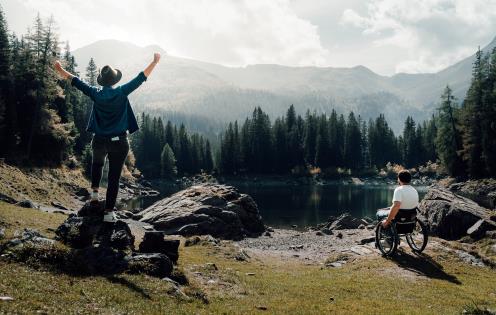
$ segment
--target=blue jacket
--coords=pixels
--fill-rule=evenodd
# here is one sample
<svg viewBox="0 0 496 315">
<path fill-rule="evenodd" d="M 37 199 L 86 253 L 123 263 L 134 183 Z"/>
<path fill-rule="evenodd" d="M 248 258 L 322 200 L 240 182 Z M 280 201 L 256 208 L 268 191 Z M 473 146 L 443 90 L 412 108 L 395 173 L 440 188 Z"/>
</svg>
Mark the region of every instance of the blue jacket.
<svg viewBox="0 0 496 315">
<path fill-rule="evenodd" d="M 87 128 L 86 130 L 100 136 L 115 136 L 124 134 L 127 130 L 131 134 L 139 129 L 135 116 L 127 96 L 140 86 L 147 79 L 142 71 L 136 77 L 127 83 L 115 88 L 109 87 L 98 88 L 87 84 L 75 76 L 70 83 L 93 100 L 94 104 L 90 116 Z"/>
</svg>

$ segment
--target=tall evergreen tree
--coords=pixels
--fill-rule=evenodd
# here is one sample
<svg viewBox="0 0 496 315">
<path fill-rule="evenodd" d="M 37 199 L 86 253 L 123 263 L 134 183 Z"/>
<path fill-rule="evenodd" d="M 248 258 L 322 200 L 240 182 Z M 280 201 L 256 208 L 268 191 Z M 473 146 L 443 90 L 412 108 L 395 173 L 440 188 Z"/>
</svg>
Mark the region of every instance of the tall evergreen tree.
<svg viewBox="0 0 496 315">
<path fill-rule="evenodd" d="M 461 159 L 459 156 L 458 152 L 461 148 L 460 139 L 460 133 L 457 126 L 458 124 L 456 112 L 457 110 L 456 101 L 449 86 L 447 86 L 441 98 L 442 102 L 438 109 L 439 113 L 438 120 L 438 130 L 436 138 L 436 150 L 438 153 L 442 164 L 450 175 L 455 176 L 463 174 L 464 172 Z"/>
<path fill-rule="evenodd" d="M 344 156 L 345 166 L 353 170 L 357 170 L 361 168 L 363 164 L 362 158 L 361 143 L 362 138 L 361 135 L 360 126 L 353 112 L 350 112 L 347 123 L 345 131 L 344 144 Z"/>
<path fill-rule="evenodd" d="M 0 141 L 3 145 L 0 146 L 0 156 L 4 156 L 8 151 L 7 140 L 10 135 L 8 106 L 9 100 L 9 91 L 11 87 L 11 53 L 6 20 L 1 5 L 0 6 Z"/>
<path fill-rule="evenodd" d="M 326 115 L 321 115 L 318 124 L 318 133 L 316 141 L 316 153 L 315 160 L 314 164 L 319 167 L 324 169 L 330 167 L 332 162 L 331 156 L 332 156 L 331 146 L 330 139 L 330 133 L 328 129 L 328 121 Z"/>
<path fill-rule="evenodd" d="M 485 61 L 480 47 L 476 54 L 476 59 L 473 65 L 471 85 L 467 93 L 467 96 L 463 105 L 463 121 L 462 125 L 463 145 L 462 154 L 467 166 L 467 171 L 470 176 L 476 178 L 482 177 L 485 169 L 482 157 L 482 137 L 481 122 L 483 118 L 481 115 L 483 111 L 484 83 L 484 71 Z"/>
</svg>

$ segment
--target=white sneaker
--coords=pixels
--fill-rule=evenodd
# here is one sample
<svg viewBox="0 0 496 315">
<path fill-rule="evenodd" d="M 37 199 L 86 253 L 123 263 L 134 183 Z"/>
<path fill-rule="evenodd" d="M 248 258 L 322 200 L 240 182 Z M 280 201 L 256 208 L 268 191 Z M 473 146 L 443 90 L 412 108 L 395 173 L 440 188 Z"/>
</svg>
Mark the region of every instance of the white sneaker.
<svg viewBox="0 0 496 315">
<path fill-rule="evenodd" d="M 99 193 L 96 191 L 92 191 L 90 194 L 90 198 L 91 202 L 98 202 L 99 198 Z"/>
<path fill-rule="evenodd" d="M 116 215 L 114 211 L 104 212 L 103 222 L 115 223 L 117 220 L 117 219 Z"/>
</svg>

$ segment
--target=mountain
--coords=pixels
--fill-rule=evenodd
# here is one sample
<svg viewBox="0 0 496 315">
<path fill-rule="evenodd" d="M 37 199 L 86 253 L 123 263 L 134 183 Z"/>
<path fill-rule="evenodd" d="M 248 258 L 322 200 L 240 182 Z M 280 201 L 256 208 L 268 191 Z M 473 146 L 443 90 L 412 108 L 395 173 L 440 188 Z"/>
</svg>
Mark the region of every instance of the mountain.
<svg viewBox="0 0 496 315">
<path fill-rule="evenodd" d="M 163 49 L 157 46 L 140 47 L 133 44 L 114 40 L 103 40 L 78 49 L 73 52 L 79 65 L 79 70 L 82 72 L 92 56 L 99 67 L 108 63 L 123 71 L 123 82 L 130 79 L 145 67 L 152 57 L 153 52 L 161 52 L 163 57 L 160 64 L 146 84 L 132 95 L 132 102 L 140 110 L 162 110 L 191 114 L 222 123 L 235 119 L 244 120 L 251 112 L 255 106 L 259 106 L 273 117 L 283 114 L 292 103 L 300 114 L 308 109 L 328 113 L 333 108 L 342 113 L 352 110 L 368 119 L 384 112 L 395 132 L 399 132 L 407 115 L 413 115 L 417 121 L 425 120 L 432 114 L 445 86 L 449 84 L 458 98 L 462 100 L 470 84 L 472 66 L 475 54 L 439 72 L 430 74 L 397 74 L 391 77 L 378 75 L 364 66 L 348 68 L 322 67 L 291 67 L 271 64 L 253 65 L 242 67 L 231 67 L 168 55 Z M 484 48 L 484 53 L 492 50 L 496 45 L 496 38 Z"/>
</svg>

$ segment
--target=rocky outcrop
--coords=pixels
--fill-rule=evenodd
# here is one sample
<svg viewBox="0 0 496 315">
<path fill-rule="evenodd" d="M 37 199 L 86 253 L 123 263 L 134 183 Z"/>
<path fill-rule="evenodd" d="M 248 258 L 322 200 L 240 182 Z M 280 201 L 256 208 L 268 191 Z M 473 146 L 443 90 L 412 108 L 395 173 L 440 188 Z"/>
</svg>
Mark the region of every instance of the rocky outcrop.
<svg viewBox="0 0 496 315">
<path fill-rule="evenodd" d="M 151 224 L 158 230 L 163 231 L 167 234 L 175 234 L 188 236 L 209 234 L 215 237 L 227 239 L 240 239 L 246 236 L 259 236 L 265 229 L 255 201 L 248 195 L 239 193 L 234 187 L 215 184 L 205 184 L 191 187 L 159 201 L 138 214 L 142 216 L 141 221 Z"/>
<path fill-rule="evenodd" d="M 491 209 L 496 209 L 496 179 L 482 179 L 480 180 L 471 180 L 464 182 L 454 183 L 449 186 L 449 190 L 459 195 L 463 196 L 472 200 L 484 207 Z"/>
<path fill-rule="evenodd" d="M 134 238 L 128 225 L 124 222 L 119 220 L 115 224 L 111 224 L 103 222 L 103 210 L 104 204 L 103 203 L 86 203 L 77 215 L 70 215 L 68 219 L 56 229 L 56 234 L 59 240 L 73 248 L 79 249 L 98 244 L 105 247 L 109 247 L 121 250 L 134 250 Z"/>
<path fill-rule="evenodd" d="M 177 261 L 179 240 L 164 239 L 164 235 L 158 232 L 146 232 L 145 239 L 139 246 L 141 252 L 134 252 L 134 246 L 135 238 L 126 222 L 120 221 L 113 223 L 102 222 L 104 202 L 101 203 L 86 203 L 77 215 L 72 214 L 56 230 L 56 240 L 44 237 L 36 231 L 28 230 L 17 233 L 17 237 L 4 244 L 0 250 L 1 254 L 21 262 L 43 264 L 72 273 L 83 274 L 113 274 L 125 272 L 132 273 L 144 273 L 152 276 L 163 277 L 170 276 L 173 270 L 173 262 Z M 59 241 L 68 246 L 62 245 L 55 240 Z"/>
<path fill-rule="evenodd" d="M 460 196 L 447 189 L 439 187 L 431 187 L 420 204 L 419 209 L 422 216 L 425 217 L 425 222 L 427 223 L 431 233 L 442 238 L 451 240 L 458 239 L 466 235 L 469 229 L 477 223 L 481 226 L 470 230 L 471 234 L 476 230 L 478 231 L 474 234 L 477 236 L 489 229 L 496 226 L 494 222 L 490 220 L 490 210 L 482 207 L 470 199 Z M 478 223 L 481 219 L 485 224 Z"/>
</svg>

